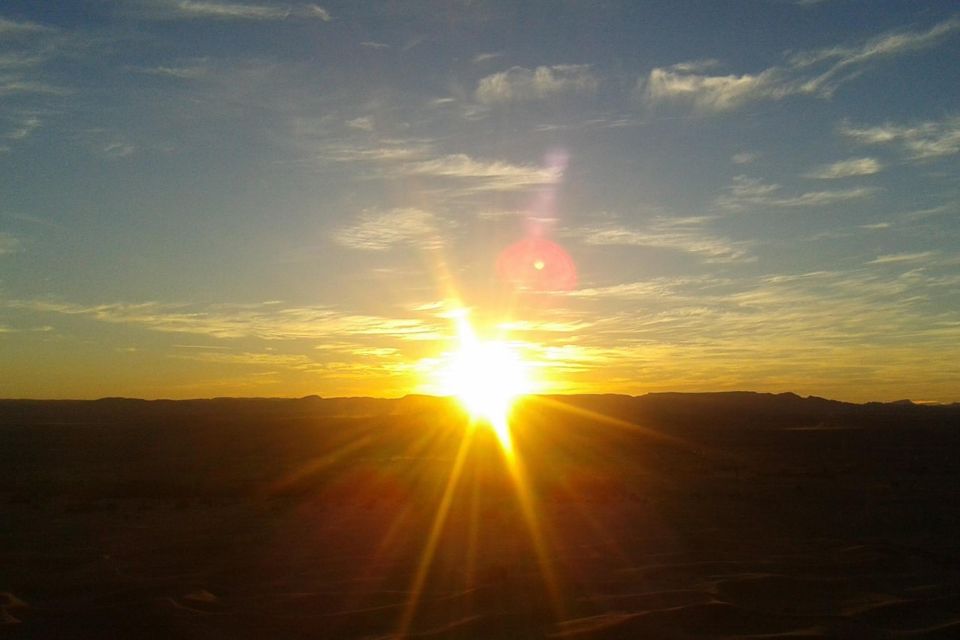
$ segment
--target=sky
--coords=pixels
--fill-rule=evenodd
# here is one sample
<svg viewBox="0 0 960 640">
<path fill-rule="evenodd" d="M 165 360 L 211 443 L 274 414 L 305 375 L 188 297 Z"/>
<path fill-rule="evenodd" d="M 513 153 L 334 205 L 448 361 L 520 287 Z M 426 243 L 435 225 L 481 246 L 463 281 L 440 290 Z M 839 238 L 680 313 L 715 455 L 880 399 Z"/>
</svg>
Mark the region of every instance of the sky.
<svg viewBox="0 0 960 640">
<path fill-rule="evenodd" d="M 5 1 L 0 7 L 0 396 L 37 398 L 399 395 L 431 391 L 432 374 L 455 343 L 455 323 L 466 315 L 480 335 L 509 342 L 535 370 L 541 391 L 640 394 L 659 391 L 787 391 L 853 401 L 960 401 L 960 5 L 948 1 L 752 0 L 748 2 L 285 2 L 209 0 Z"/>
</svg>

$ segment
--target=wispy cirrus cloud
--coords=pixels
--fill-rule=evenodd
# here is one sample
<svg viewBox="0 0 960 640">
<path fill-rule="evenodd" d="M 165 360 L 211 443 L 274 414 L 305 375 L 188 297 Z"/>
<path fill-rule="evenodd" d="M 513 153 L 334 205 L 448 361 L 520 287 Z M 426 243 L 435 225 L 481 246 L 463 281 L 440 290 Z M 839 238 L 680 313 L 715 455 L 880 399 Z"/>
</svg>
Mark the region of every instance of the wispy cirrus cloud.
<svg viewBox="0 0 960 640">
<path fill-rule="evenodd" d="M 400 246 L 437 247 L 440 243 L 438 232 L 438 222 L 434 214 L 415 208 L 396 208 L 388 211 L 366 211 L 361 214 L 360 219 L 356 224 L 341 229 L 334 234 L 334 239 L 338 244 L 355 249 L 381 251 Z"/>
<path fill-rule="evenodd" d="M 501 52 L 483 52 L 485 53 L 480 53 L 473 56 L 472 61 L 475 64 L 480 64 L 501 58 L 504 54 Z"/>
<path fill-rule="evenodd" d="M 92 154 L 98 157 L 106 159 L 116 159 L 128 157 L 138 151 L 138 146 L 123 133 L 104 128 L 95 128 L 82 131 L 77 136 L 82 145 Z"/>
<path fill-rule="evenodd" d="M 482 78 L 477 85 L 475 96 L 480 103 L 491 105 L 539 100 L 563 94 L 588 93 L 595 91 L 599 83 L 598 79 L 592 74 L 589 65 L 555 65 L 553 66 L 541 66 L 534 69 L 517 66 Z"/>
<path fill-rule="evenodd" d="M 333 18 L 326 9 L 316 4 L 306 4 L 286 5 L 240 2 L 221 2 L 217 0 L 156 0 L 144 5 L 145 14 L 153 18 L 177 19 L 252 20 L 285 20 L 289 18 L 310 18 L 328 22 Z"/>
<path fill-rule="evenodd" d="M 897 147 L 910 158 L 916 160 L 928 160 L 960 153 L 960 115 L 953 115 L 939 121 L 929 121 L 908 125 L 900 125 L 889 123 L 876 126 L 858 127 L 845 123 L 839 130 L 841 135 L 857 143 L 868 145 L 888 145 Z"/>
<path fill-rule="evenodd" d="M 674 250 L 695 255 L 708 263 L 750 262 L 756 259 L 747 252 L 751 243 L 742 241 L 738 242 L 709 234 L 701 228 L 706 219 L 697 217 L 693 218 L 680 218 L 658 217 L 641 227 L 627 227 L 617 224 L 605 224 L 573 230 L 570 235 L 581 239 L 584 243 L 593 245 L 636 246 Z"/>
<path fill-rule="evenodd" d="M 558 168 L 476 157 L 463 153 L 438 153 L 433 141 L 424 139 L 383 139 L 373 142 L 323 144 L 319 154 L 320 158 L 340 162 L 352 162 L 369 163 L 382 175 L 393 177 L 411 177 L 444 182 L 453 193 L 470 194 L 489 192 L 508 192 L 557 183 L 562 177 L 562 170 Z M 353 128 L 361 128 L 373 124 L 365 119 L 347 124 Z"/>
<path fill-rule="evenodd" d="M 527 164 L 517 164 L 504 161 L 479 159 L 461 153 L 442 156 L 426 160 L 401 164 L 396 167 L 397 172 L 404 175 L 451 179 L 461 182 L 461 186 L 469 191 L 509 191 L 526 189 L 532 187 L 557 183 L 561 177 L 560 169 Z"/>
<path fill-rule="evenodd" d="M 870 175 L 878 173 L 883 170 L 883 166 L 877 159 L 868 157 L 862 157 L 860 158 L 852 158 L 821 166 L 816 168 L 805 175 L 805 177 L 819 179 L 836 179 L 849 177 Z"/>
<path fill-rule="evenodd" d="M 55 28 L 30 21 L 16 21 L 0 17 L 0 37 L 7 38 L 29 35 L 46 32 L 51 32 L 56 30 Z"/>
<path fill-rule="evenodd" d="M 907 31 L 891 32 L 874 37 L 859 45 L 853 46 L 834 46 L 791 55 L 789 61 L 792 66 L 804 68 L 813 66 L 824 61 L 831 61 L 835 63 L 825 75 L 830 74 L 834 75 L 846 68 L 858 65 L 875 59 L 889 57 L 923 49 L 937 44 L 945 37 L 960 29 L 960 18 L 952 17 L 924 31 Z"/>
<path fill-rule="evenodd" d="M 3 139 L 10 140 L 22 140 L 28 137 L 42 125 L 40 118 L 33 114 L 17 114 L 8 118 L 12 126 L 0 135 Z"/>
<path fill-rule="evenodd" d="M 8 211 L 0 211 L 0 216 L 19 222 L 43 227 L 49 230 L 66 230 L 66 227 L 49 219 L 32 215 Z"/>
<path fill-rule="evenodd" d="M 5 232 L 0 232 L 0 256 L 14 253 L 20 250 L 22 243 L 18 237 L 12 234 Z"/>
<path fill-rule="evenodd" d="M 163 65 L 152 67 L 137 67 L 131 68 L 131 72 L 164 78 L 168 78 L 184 80 L 193 80 L 205 77 L 210 73 L 210 68 L 203 64 L 196 64 L 184 66 L 169 66 Z"/>
<path fill-rule="evenodd" d="M 203 19 L 226 20 L 284 20 L 290 18 L 318 19 L 325 22 L 333 19 L 330 13 L 318 4 L 279 4 L 236 2 L 225 2 L 218 0 L 154 0 L 136 4 L 133 8 L 134 13 L 143 17 L 158 19 Z"/>
<path fill-rule="evenodd" d="M 12 20 L 0 17 L 0 43 L 3 49 L 0 53 L 0 96 L 17 96 L 18 100 L 42 101 L 46 98 L 69 95 L 73 91 L 51 80 L 45 65 L 66 52 L 76 53 L 86 46 L 80 39 L 57 28 L 33 22 Z"/>
<path fill-rule="evenodd" d="M 670 103 L 687 104 L 699 112 L 720 112 L 733 110 L 747 103 L 762 100 L 775 101 L 796 95 L 813 95 L 827 98 L 843 84 L 855 78 L 872 62 L 931 47 L 960 29 L 960 18 L 951 18 L 923 31 L 902 31 L 883 34 L 858 45 L 829 47 L 790 55 L 784 64 L 769 67 L 758 72 L 738 74 L 708 75 L 702 67 L 691 66 L 687 63 L 653 69 L 637 86 L 647 104 Z"/>
<path fill-rule="evenodd" d="M 670 299 L 676 301 L 686 300 L 691 301 L 696 299 L 686 291 L 696 291 L 697 296 L 708 293 L 711 288 L 730 285 L 731 281 L 727 279 L 714 276 L 675 276 L 673 277 L 661 277 L 638 281 L 634 281 L 602 286 L 581 288 L 563 294 L 567 296 L 578 298 L 619 299 L 617 298 L 630 299 L 648 298 L 662 300 Z"/>
<path fill-rule="evenodd" d="M 865 264 L 872 264 L 870 265 L 898 264 L 926 262 L 939 254 L 934 251 L 925 251 L 921 252 L 892 254 L 881 255 Z"/>
<path fill-rule="evenodd" d="M 69 95 L 72 91 L 64 87 L 53 84 L 44 80 L 27 77 L 22 74 L 6 74 L 0 73 L 0 96 L 20 94 L 46 95 L 49 96 L 62 96 Z"/>
<path fill-rule="evenodd" d="M 783 208 L 828 206 L 834 204 L 867 198 L 876 193 L 877 189 L 872 187 L 859 187 L 844 189 L 809 191 L 785 196 L 779 184 L 766 183 L 759 179 L 741 175 L 734 177 L 733 181 L 715 201 L 716 205 L 721 209 L 729 211 L 739 211 L 759 207 L 772 207 Z"/>
<path fill-rule="evenodd" d="M 602 310 L 603 321 L 560 347 L 544 346 L 540 359 L 548 360 L 547 349 L 555 349 L 549 357 L 551 367 L 558 366 L 565 372 L 583 372 L 585 382 L 603 370 L 605 391 L 622 384 L 624 390 L 634 389 L 640 380 L 645 388 L 672 390 L 691 387 L 732 388 L 762 384 L 814 392 L 819 383 L 854 395 L 865 380 L 890 381 L 890 393 L 901 393 L 912 375 L 920 375 L 921 387 L 932 385 L 930 357 L 946 369 L 934 382 L 949 397 L 958 352 L 955 341 L 960 338 L 960 322 L 953 311 L 937 302 L 960 285 L 960 275 L 918 269 L 914 263 L 904 263 L 899 273 L 864 266 L 850 270 L 775 273 L 735 279 L 710 275 L 665 277 L 600 286 L 564 293 L 564 299 L 573 310 Z M 931 357 L 930 345 L 939 345 Z"/>
<path fill-rule="evenodd" d="M 345 142 L 337 143 L 324 143 L 319 150 L 318 157 L 323 160 L 329 160 L 337 162 L 368 162 L 386 165 L 398 163 L 427 160 L 435 154 L 433 140 L 421 139 L 395 139 L 383 138 L 371 143 L 366 141 L 354 143 Z M 368 118 L 358 118 L 346 122 L 348 128 L 363 130 L 368 126 L 372 129 L 374 123 Z"/>
<path fill-rule="evenodd" d="M 281 354 L 269 352 L 241 352 L 233 353 L 214 350 L 205 350 L 201 349 L 196 351 L 176 353 L 169 356 L 178 359 L 221 364 L 279 367 L 304 372 L 311 372 L 324 369 L 323 365 L 306 355 L 302 354 Z"/>
<path fill-rule="evenodd" d="M 125 324 L 159 332 L 201 335 L 221 339 L 254 338 L 269 341 L 307 339 L 324 340 L 381 336 L 402 340 L 418 340 L 433 339 L 440 325 L 432 319 L 415 317 L 388 317 L 343 313 L 328 307 L 289 307 L 269 302 L 257 304 L 222 304 L 201 306 L 177 303 L 146 302 L 142 303 L 114 303 L 91 305 L 49 300 L 14 300 L 3 303 L 5 307 L 29 312 L 81 317 L 112 324 Z"/>
</svg>

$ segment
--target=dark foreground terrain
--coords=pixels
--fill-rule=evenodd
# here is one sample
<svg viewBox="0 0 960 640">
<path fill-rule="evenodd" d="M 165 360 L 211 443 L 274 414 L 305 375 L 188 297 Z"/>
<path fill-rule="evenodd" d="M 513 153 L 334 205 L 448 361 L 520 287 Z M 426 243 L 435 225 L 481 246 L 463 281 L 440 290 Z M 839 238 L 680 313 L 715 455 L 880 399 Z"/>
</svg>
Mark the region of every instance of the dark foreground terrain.
<svg viewBox="0 0 960 640">
<path fill-rule="evenodd" d="M 432 398 L 166 401 L 0 402 L 0 636 L 14 638 L 716 638 L 960 638 L 960 407 L 922 407 L 907 403 L 852 405 L 785 394 L 660 394 L 640 397 L 598 396 L 528 399 L 514 414 L 515 461 L 507 460 L 489 429 L 469 429 L 468 420 L 447 401 Z"/>
</svg>

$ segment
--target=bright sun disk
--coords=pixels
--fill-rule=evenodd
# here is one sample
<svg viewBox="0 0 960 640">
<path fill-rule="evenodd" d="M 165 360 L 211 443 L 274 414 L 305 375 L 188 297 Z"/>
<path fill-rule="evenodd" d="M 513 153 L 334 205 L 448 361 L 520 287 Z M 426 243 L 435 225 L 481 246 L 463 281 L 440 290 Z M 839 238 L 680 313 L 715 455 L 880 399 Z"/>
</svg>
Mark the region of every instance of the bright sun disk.
<svg viewBox="0 0 960 640">
<path fill-rule="evenodd" d="M 505 451 L 511 451 L 511 441 L 509 427 L 509 415 L 513 404 L 517 397 L 532 391 L 532 385 L 527 366 L 517 352 L 506 342 L 498 340 L 478 340 L 464 318 L 460 325 L 460 347 L 447 355 L 447 367 L 440 372 L 439 381 L 444 393 L 456 396 L 473 417 L 488 422 L 495 432 Z"/>
</svg>

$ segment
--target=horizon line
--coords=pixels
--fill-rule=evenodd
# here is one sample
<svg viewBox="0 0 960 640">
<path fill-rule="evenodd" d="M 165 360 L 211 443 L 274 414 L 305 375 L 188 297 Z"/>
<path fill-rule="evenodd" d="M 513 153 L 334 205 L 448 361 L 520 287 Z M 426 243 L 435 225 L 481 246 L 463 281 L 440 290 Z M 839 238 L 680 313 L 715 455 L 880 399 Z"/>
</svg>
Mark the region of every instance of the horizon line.
<svg viewBox="0 0 960 640">
<path fill-rule="evenodd" d="M 317 394 L 310 394 L 303 396 L 221 396 L 178 398 L 159 397 L 149 398 L 130 396 L 104 396 L 93 398 L 64 398 L 0 397 L 0 402 L 91 402 L 114 401 L 169 402 L 188 402 L 230 400 L 293 401 L 304 400 L 321 400 L 325 401 L 344 400 L 400 401 L 412 398 L 426 398 L 456 400 L 456 396 L 419 393 L 408 393 L 401 396 L 372 396 L 368 395 L 346 396 L 324 396 Z M 801 395 L 791 391 L 776 392 L 745 390 L 726 390 L 724 391 L 659 391 L 636 394 L 608 392 L 610 393 L 533 393 L 517 395 L 517 400 L 533 397 L 616 397 L 636 399 L 652 396 L 674 395 L 683 396 L 716 396 L 737 394 L 767 396 L 791 396 L 804 400 L 821 400 L 859 406 L 872 404 L 926 406 L 943 406 L 948 407 L 960 404 L 958 400 L 947 402 L 906 398 L 891 401 L 875 400 L 856 402 L 814 395 Z"/>
</svg>

